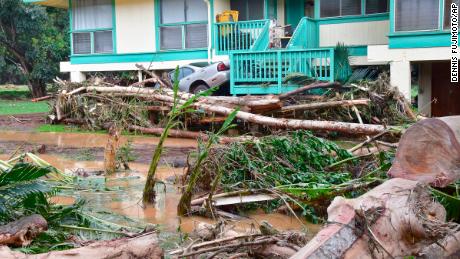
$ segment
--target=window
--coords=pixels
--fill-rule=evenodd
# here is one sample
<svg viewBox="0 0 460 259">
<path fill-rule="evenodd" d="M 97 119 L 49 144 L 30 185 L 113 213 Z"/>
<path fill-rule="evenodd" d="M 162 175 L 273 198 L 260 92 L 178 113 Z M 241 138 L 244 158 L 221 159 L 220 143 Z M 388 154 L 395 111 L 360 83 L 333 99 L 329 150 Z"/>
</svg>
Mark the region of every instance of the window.
<svg viewBox="0 0 460 259">
<path fill-rule="evenodd" d="M 444 26 L 443 28 L 447 30 L 450 30 L 451 26 L 451 7 L 452 3 L 456 3 L 458 7 L 460 1 L 458 0 L 445 0 L 444 17 Z"/>
<path fill-rule="evenodd" d="M 239 16 L 238 21 L 259 20 L 264 19 L 264 9 L 265 1 L 263 0 L 231 0 L 230 5 L 231 9 L 239 11 Z M 274 13 L 274 10 L 272 10 L 271 13 Z"/>
<path fill-rule="evenodd" d="M 181 49 L 186 49 L 205 48 L 208 44 L 208 8 L 206 3 L 202 0 L 160 0 L 160 14 L 161 12 L 159 29 L 160 35 L 160 47 L 162 50 Z"/>
<path fill-rule="evenodd" d="M 112 0 L 72 0 L 72 32 L 73 54 L 82 54 L 105 53 L 113 53 L 113 25 Z"/>
<path fill-rule="evenodd" d="M 430 30 L 434 30 L 439 29 L 439 0 L 396 0 L 396 4 L 395 23 L 395 31 L 411 31 Z"/>
<path fill-rule="evenodd" d="M 361 15 L 361 0 L 321 0 L 320 3 L 320 15 L 322 18 L 329 17 L 345 16 L 354 15 Z"/>
<path fill-rule="evenodd" d="M 389 1 L 387 0 L 366 0 L 366 14 L 372 14 L 383 13 L 387 13 L 389 9 Z"/>
<path fill-rule="evenodd" d="M 186 77 L 187 77 L 195 72 L 193 69 L 186 67 L 181 67 L 183 68 L 179 68 L 179 72 L 178 79 L 179 81 Z M 172 82 L 174 82 L 175 72 L 176 71 L 172 71 L 169 73 L 169 77 Z"/>
</svg>

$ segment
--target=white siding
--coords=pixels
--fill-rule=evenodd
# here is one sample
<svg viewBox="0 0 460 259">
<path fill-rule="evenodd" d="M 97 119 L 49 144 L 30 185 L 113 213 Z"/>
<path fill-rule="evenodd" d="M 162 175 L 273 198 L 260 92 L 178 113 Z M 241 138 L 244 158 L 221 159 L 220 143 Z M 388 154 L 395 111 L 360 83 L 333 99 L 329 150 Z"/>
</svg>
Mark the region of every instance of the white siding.
<svg viewBox="0 0 460 259">
<path fill-rule="evenodd" d="M 226 10 L 230 10 L 230 0 L 215 0 L 214 3 L 214 14 L 215 16 L 222 13 L 222 12 Z"/>
<path fill-rule="evenodd" d="M 278 0 L 277 5 L 277 20 L 280 25 L 285 25 L 285 0 Z"/>
<path fill-rule="evenodd" d="M 328 47 L 335 46 L 339 42 L 349 46 L 378 45 L 388 44 L 389 25 L 389 21 L 374 21 L 370 22 L 343 23 L 339 24 L 326 24 L 320 25 L 320 47 Z"/>
<path fill-rule="evenodd" d="M 129 0 L 115 0 L 116 26 L 117 54 L 133 53 L 154 52 L 155 50 L 155 27 L 154 0 L 139 0 L 135 1 Z"/>
</svg>

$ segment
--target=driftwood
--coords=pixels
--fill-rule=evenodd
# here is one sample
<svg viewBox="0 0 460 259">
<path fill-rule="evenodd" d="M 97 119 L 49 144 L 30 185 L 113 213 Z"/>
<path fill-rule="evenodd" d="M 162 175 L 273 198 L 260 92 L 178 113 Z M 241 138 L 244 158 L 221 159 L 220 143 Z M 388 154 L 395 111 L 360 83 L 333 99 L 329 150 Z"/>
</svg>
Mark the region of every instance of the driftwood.
<svg viewBox="0 0 460 259">
<path fill-rule="evenodd" d="M 459 225 L 446 222 L 446 212 L 443 206 L 434 200 L 428 187 L 418 182 L 402 179 L 391 179 L 356 199 L 346 199 L 342 197 L 336 197 L 328 209 L 328 225 L 324 228 L 303 248 L 292 258 L 400 258 L 410 255 L 419 254 L 423 249 L 444 239 L 459 230 Z"/>
<path fill-rule="evenodd" d="M 48 226 L 47 222 L 42 216 L 38 215 L 32 215 L 20 219 L 16 221 L 12 222 L 0 227 L 0 245 L 7 245 L 17 247 L 26 246 L 30 244 L 37 235 L 47 230 Z"/>
<path fill-rule="evenodd" d="M 297 130 L 302 129 L 306 130 L 331 131 L 340 132 L 350 134 L 364 134 L 368 135 L 377 134 L 386 130 L 385 126 L 379 125 L 370 125 L 364 124 L 329 121 L 300 120 L 294 119 L 276 118 L 240 111 L 236 113 L 236 118 L 249 122 L 275 128 L 284 129 Z M 173 97 L 167 94 L 161 94 L 154 90 L 129 87 L 85 87 L 85 88 L 75 90 L 68 95 L 83 91 L 91 91 L 105 93 L 136 93 L 147 98 L 158 101 L 171 103 L 174 101 Z M 194 109 L 201 109 L 209 113 L 214 113 L 224 115 L 229 115 L 236 109 L 216 105 L 212 105 L 199 101 L 193 104 Z M 185 100 L 180 100 L 180 104 L 185 103 Z"/>
<path fill-rule="evenodd" d="M 297 111 L 311 110 L 318 109 L 330 108 L 339 107 L 348 107 L 352 106 L 353 107 L 356 105 L 369 105 L 370 100 L 368 99 L 360 99 L 358 100 L 346 100 L 338 101 L 320 102 L 304 104 L 288 106 L 284 107 L 280 110 L 284 111 L 282 112 Z"/>
<path fill-rule="evenodd" d="M 143 66 L 139 64 L 136 64 L 136 67 L 141 70 L 148 74 L 157 82 L 163 87 L 166 88 L 172 88 L 170 83 L 166 81 L 165 81 L 160 77 L 154 73 L 148 70 Z"/>
<path fill-rule="evenodd" d="M 457 181 L 460 177 L 460 116 L 451 116 L 453 117 L 436 118 L 423 120 L 410 127 L 402 137 L 396 154 L 394 163 L 388 173 L 391 177 L 395 177 L 419 181 L 437 187 L 444 187 Z"/>
<path fill-rule="evenodd" d="M 58 251 L 34 255 L 28 255 L 18 252 L 11 251 L 8 247 L 0 247 L 0 258 L 9 259 L 68 259 L 85 259 L 108 258 L 119 258 L 142 259 L 156 259 L 163 258 L 164 256 L 163 250 L 159 247 L 157 238 L 155 233 L 144 234 L 144 235 L 132 238 L 126 238 L 110 241 L 97 242 L 85 247 L 78 248 L 64 251 Z"/>
<path fill-rule="evenodd" d="M 183 130 L 176 130 L 172 129 L 167 136 L 176 138 L 201 139 L 206 141 L 210 138 L 207 134 L 200 132 L 195 132 Z M 139 132 L 146 134 L 161 135 L 165 128 L 149 128 L 141 127 L 133 125 L 128 126 L 129 130 Z M 217 141 L 221 144 L 225 144 L 250 140 L 254 140 L 254 137 L 243 137 L 245 136 L 237 137 L 226 137 L 220 136 Z"/>
</svg>

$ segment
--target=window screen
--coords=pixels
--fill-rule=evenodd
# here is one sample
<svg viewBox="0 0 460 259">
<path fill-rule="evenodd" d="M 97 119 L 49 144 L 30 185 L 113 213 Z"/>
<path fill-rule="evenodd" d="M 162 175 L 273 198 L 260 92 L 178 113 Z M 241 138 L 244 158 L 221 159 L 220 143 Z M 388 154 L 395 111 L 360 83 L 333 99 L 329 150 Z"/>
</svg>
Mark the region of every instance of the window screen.
<svg viewBox="0 0 460 259">
<path fill-rule="evenodd" d="M 434 30 L 439 28 L 439 0 L 396 0 L 395 29 L 397 31 L 409 31 L 430 30 Z"/>
<path fill-rule="evenodd" d="M 171 27 L 173 26 L 170 26 L 166 27 L 162 27 L 160 28 L 161 38 L 161 49 L 181 49 L 183 48 L 182 43 L 182 26 L 177 26 Z"/>
<path fill-rule="evenodd" d="M 106 28 L 113 28 L 112 19 L 112 0 L 73 0 L 72 2 L 73 6 L 72 11 L 73 26 L 73 30 L 86 30 Z"/>
<path fill-rule="evenodd" d="M 198 21 L 207 21 L 208 19 L 208 7 L 204 0 L 186 0 L 186 20 L 187 22 Z"/>
<path fill-rule="evenodd" d="M 264 0 L 231 0 L 230 5 L 231 9 L 239 11 L 239 20 L 241 21 L 254 20 L 259 20 L 264 19 Z"/>
<path fill-rule="evenodd" d="M 340 16 L 340 0 L 321 0 L 320 5 L 320 9 L 321 17 L 329 17 Z"/>
<path fill-rule="evenodd" d="M 458 7 L 460 1 L 458 0 L 445 0 L 444 17 L 444 29 L 450 29 L 451 27 L 451 7 L 452 3 L 456 3 Z"/>
<path fill-rule="evenodd" d="M 389 6 L 389 1 L 387 0 L 366 0 L 366 14 L 384 13 L 388 12 Z"/>
<path fill-rule="evenodd" d="M 73 39 L 73 53 L 76 54 L 90 54 L 91 52 L 91 33 L 87 32 L 89 33 L 73 33 L 72 37 Z"/>
<path fill-rule="evenodd" d="M 94 32 L 94 52 L 97 53 L 112 53 L 113 51 L 112 31 L 96 31 L 98 32 Z"/>
<path fill-rule="evenodd" d="M 361 13 L 361 0 L 341 0 L 341 16 L 356 15 L 360 15 Z"/>
<path fill-rule="evenodd" d="M 207 24 L 194 24 L 192 25 L 187 25 L 186 28 L 186 48 L 203 48 L 207 47 L 208 43 L 208 37 Z"/>
</svg>

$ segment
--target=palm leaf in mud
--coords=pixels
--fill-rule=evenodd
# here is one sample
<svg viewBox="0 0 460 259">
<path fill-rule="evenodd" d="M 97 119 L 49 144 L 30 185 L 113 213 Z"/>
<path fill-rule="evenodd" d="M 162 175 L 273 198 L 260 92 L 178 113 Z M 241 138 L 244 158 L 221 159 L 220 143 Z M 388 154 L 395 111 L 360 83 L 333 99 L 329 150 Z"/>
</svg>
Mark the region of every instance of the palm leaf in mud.
<svg viewBox="0 0 460 259">
<path fill-rule="evenodd" d="M 54 191 L 51 185 L 42 180 L 38 179 L 52 172 L 52 168 L 46 167 L 46 168 L 30 164 L 18 163 L 8 170 L 0 174 L 0 222 L 6 222 L 9 220 L 16 218 L 16 216 L 24 213 L 28 214 L 32 214 L 42 205 L 47 205 L 47 200 L 42 198 L 46 195 L 50 194 Z M 37 202 L 38 201 L 44 202 L 44 204 Z"/>
</svg>

